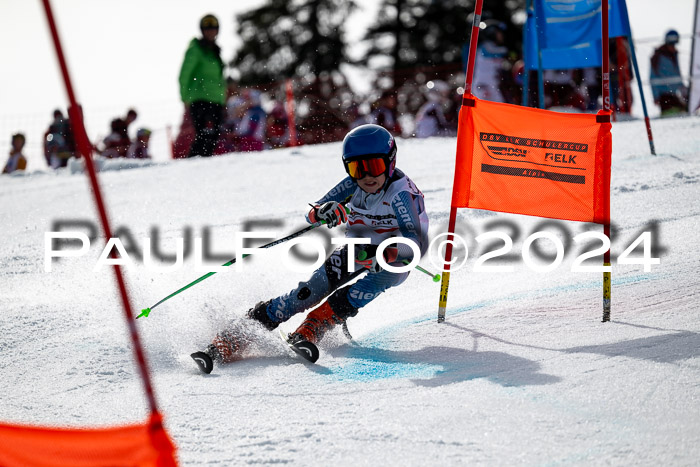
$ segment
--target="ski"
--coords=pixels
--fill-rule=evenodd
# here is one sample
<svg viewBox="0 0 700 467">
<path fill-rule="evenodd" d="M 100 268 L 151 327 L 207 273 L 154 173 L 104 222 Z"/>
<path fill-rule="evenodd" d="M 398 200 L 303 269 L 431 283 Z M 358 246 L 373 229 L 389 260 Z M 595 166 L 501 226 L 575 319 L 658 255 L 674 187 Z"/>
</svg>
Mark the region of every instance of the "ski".
<svg viewBox="0 0 700 467">
<path fill-rule="evenodd" d="M 314 363 L 318 360 L 320 354 L 316 345 L 311 342 L 303 340 L 292 343 L 290 342 L 282 329 L 278 328 L 280 337 L 287 346 L 298 355 L 309 362 Z"/>
<path fill-rule="evenodd" d="M 282 340 L 292 351 L 305 360 L 314 363 L 318 360 L 320 354 L 316 345 L 311 342 L 303 340 L 292 343 L 281 329 L 279 329 L 279 335 Z M 212 372 L 214 365 L 214 360 L 210 354 L 210 353 L 199 351 L 191 354 L 191 357 L 197 365 L 200 371 L 206 374 L 210 374 Z"/>
<path fill-rule="evenodd" d="M 196 352 L 191 354 L 191 357 L 195 362 L 201 371 L 206 374 L 210 374 L 213 369 L 213 359 L 207 353 L 203 352 Z"/>
</svg>

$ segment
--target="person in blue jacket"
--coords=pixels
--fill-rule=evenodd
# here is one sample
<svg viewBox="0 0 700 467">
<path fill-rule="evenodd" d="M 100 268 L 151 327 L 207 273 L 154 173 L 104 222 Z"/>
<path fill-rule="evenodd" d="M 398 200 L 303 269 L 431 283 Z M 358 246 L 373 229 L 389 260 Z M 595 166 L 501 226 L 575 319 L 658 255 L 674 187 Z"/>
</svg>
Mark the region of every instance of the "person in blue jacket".
<svg viewBox="0 0 700 467">
<path fill-rule="evenodd" d="M 654 101 L 660 107 L 662 115 L 669 115 L 687 111 L 687 101 L 688 91 L 682 80 L 677 54 L 676 45 L 679 41 L 679 35 L 677 31 L 671 30 L 665 34 L 665 43 L 656 49 L 651 59 L 650 79 Z"/>
<path fill-rule="evenodd" d="M 367 238 L 370 243 L 353 245 L 352 251 L 347 244 L 337 248 L 308 280 L 300 282 L 296 288 L 281 296 L 259 303 L 247 312 L 247 317 L 272 330 L 295 315 L 313 309 L 302 323 L 289 337 L 290 342 L 306 341 L 318 342 L 328 330 L 354 316 L 382 293 L 403 283 L 408 276 L 408 272 L 397 273 L 382 269 L 377 259 L 377 246 L 386 239 L 402 237 L 413 242 L 422 258 L 428 247 L 428 218 L 424 204 L 424 196 L 411 179 L 396 167 L 397 144 L 391 133 L 381 126 L 369 124 L 356 127 L 344 137 L 342 160 L 348 175 L 316 202 L 306 216 L 308 223 L 323 221 L 331 228 L 347 223 L 346 238 Z M 218 334 L 211 345 L 204 351 L 206 364 L 199 367 L 208 373 L 213 367 L 213 361 L 224 363 L 238 360 L 247 342 L 234 327 Z M 412 261 L 415 251 L 409 244 L 394 242 L 383 251 L 385 263 L 391 266 L 404 266 L 403 260 Z M 369 272 L 355 282 L 349 283 L 365 271 Z"/>
</svg>

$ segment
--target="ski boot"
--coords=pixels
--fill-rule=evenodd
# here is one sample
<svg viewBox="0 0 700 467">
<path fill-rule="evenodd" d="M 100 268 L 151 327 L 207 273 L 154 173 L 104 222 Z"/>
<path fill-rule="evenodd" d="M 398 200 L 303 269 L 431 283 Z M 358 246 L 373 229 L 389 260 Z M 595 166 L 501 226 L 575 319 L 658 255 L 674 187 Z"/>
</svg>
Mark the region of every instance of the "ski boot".
<svg viewBox="0 0 700 467">
<path fill-rule="evenodd" d="M 302 323 L 294 332 L 289 335 L 288 341 L 293 345 L 301 341 L 307 341 L 313 343 L 319 342 L 326 333 L 328 331 L 337 325 L 341 325 L 345 322 L 345 318 L 338 316 L 327 301 L 307 315 L 306 319 Z"/>
<path fill-rule="evenodd" d="M 248 347 L 250 340 L 246 336 L 245 326 L 239 323 L 235 323 L 232 327 L 218 334 L 206 350 L 190 354 L 200 368 L 205 374 L 210 374 L 213 368 L 214 362 L 221 364 L 234 362 L 242 358 L 242 352 Z M 272 322 L 267 315 L 267 306 L 270 302 L 261 302 L 247 312 L 247 318 L 260 322 L 265 327 L 270 330 L 275 329 L 279 323 Z"/>
</svg>

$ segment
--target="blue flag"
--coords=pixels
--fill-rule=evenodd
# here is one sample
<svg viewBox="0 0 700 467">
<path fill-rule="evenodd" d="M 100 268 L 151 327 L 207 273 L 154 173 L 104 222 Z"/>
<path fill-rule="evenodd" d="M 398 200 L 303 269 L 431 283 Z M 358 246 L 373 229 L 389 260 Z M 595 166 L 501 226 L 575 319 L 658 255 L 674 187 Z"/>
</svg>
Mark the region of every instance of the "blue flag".
<svg viewBox="0 0 700 467">
<path fill-rule="evenodd" d="M 527 69 L 538 69 L 538 49 L 541 55 L 543 69 L 565 69 L 591 67 L 600 67 L 602 63 L 602 55 L 601 0 L 534 0 L 534 11 L 529 11 L 526 24 L 525 41 L 525 59 Z M 609 10 L 609 37 L 631 36 L 625 0 L 608 0 Z"/>
</svg>

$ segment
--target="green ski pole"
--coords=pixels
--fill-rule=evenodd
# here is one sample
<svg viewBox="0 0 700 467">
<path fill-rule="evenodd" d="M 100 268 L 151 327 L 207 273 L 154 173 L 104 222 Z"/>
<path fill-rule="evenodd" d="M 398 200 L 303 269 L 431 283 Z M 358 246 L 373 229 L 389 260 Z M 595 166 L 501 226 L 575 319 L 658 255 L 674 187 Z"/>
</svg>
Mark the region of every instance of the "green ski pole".
<svg viewBox="0 0 700 467">
<path fill-rule="evenodd" d="M 167 296 L 155 304 L 148 308 L 143 309 L 136 319 L 143 317 L 148 317 L 152 310 L 161 304 L 173 297 L 201 282 L 217 272 L 209 272 Z M 285 237 L 271 242 L 259 247 L 261 249 L 271 248 L 272 247 L 301 236 L 307 232 L 325 224 L 325 221 L 319 221 Z M 237 258 L 233 258 L 221 266 L 229 266 L 235 263 Z M 240 258 L 242 259 L 251 255 L 245 254 Z"/>
<path fill-rule="evenodd" d="M 426 274 L 432 278 L 433 282 L 440 282 L 440 274 L 434 274 L 430 272 L 418 265 L 415 268 L 415 269 Z M 361 250 L 358 254 L 358 260 L 363 261 L 367 258 L 367 251 Z M 410 261 L 404 258 L 403 262 L 405 265 L 409 265 Z"/>
<path fill-rule="evenodd" d="M 217 273 L 215 272 L 209 272 L 174 292 L 150 307 L 143 309 L 136 319 L 142 317 L 148 317 L 150 313 L 154 308 L 173 297 L 190 288 L 200 282 Z M 259 247 L 261 249 L 270 248 L 298 237 L 326 223 L 325 221 L 319 221 L 292 234 Z M 224 267 L 229 266 L 235 263 L 237 258 L 234 258 L 221 266 Z M 345 208 L 346 213 L 350 214 L 350 210 L 345 204 L 346 201 L 339 203 Z M 251 255 L 245 254 L 240 258 L 242 259 Z"/>
<path fill-rule="evenodd" d="M 432 278 L 433 282 L 440 282 L 441 278 L 442 277 L 438 274 L 434 274 L 425 269 L 418 265 L 414 267 L 416 268 L 415 269 L 426 274 Z M 407 265 L 411 263 L 407 260 L 403 260 L 404 264 L 405 264 Z"/>
<path fill-rule="evenodd" d="M 415 269 L 426 274 L 432 278 L 433 282 L 438 282 L 441 280 L 441 276 L 438 274 L 433 274 L 420 266 L 416 266 Z M 349 331 L 347 324 L 347 321 L 345 321 L 342 326 L 342 330 L 344 334 L 348 340 L 353 340 L 353 337 Z M 367 254 L 365 251 L 361 251 L 358 255 L 358 260 L 362 261 L 367 258 Z M 403 260 L 403 263 L 407 265 L 411 262 L 407 260 Z M 363 272 L 365 271 L 359 270 L 357 272 Z"/>
</svg>

